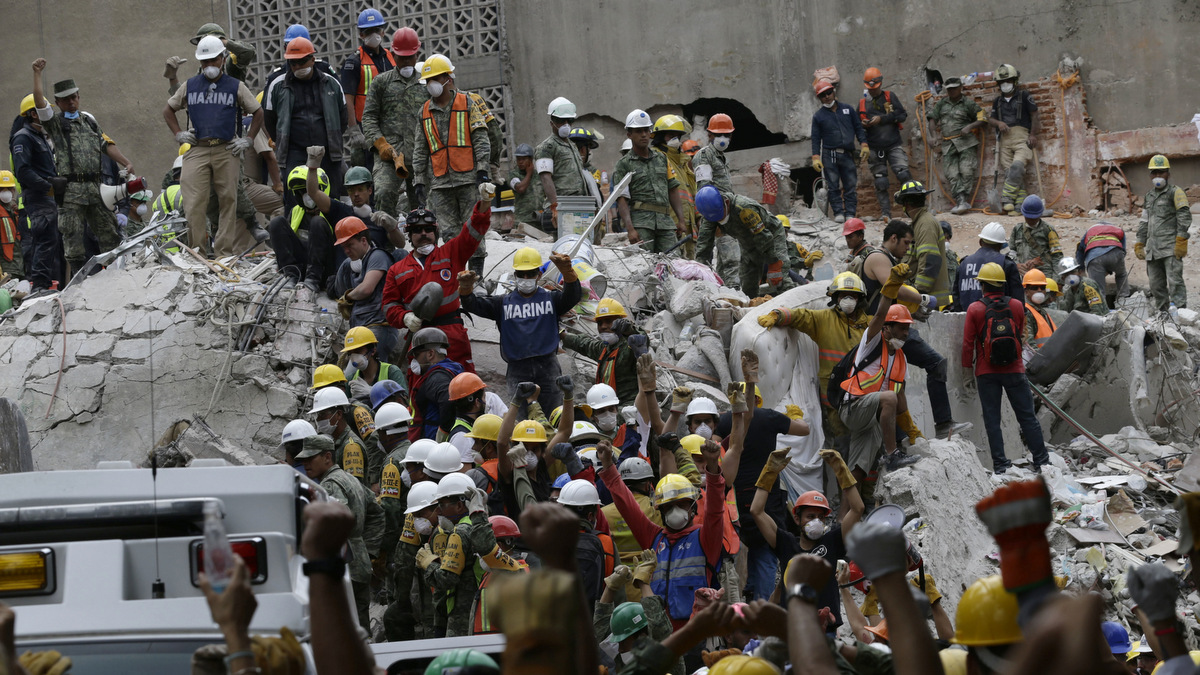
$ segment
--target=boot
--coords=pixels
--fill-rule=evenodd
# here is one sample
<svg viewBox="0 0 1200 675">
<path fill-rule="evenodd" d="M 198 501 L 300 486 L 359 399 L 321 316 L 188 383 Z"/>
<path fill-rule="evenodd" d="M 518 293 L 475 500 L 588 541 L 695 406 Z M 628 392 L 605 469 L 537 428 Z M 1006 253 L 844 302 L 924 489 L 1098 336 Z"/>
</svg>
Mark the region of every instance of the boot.
<svg viewBox="0 0 1200 675">
<path fill-rule="evenodd" d="M 964 214 L 970 211 L 970 206 L 965 195 L 959 195 L 957 203 L 950 211 L 951 214 L 958 215 Z"/>
<path fill-rule="evenodd" d="M 839 223 L 839 224 L 844 223 L 846 217 L 842 214 L 837 214 L 834 219 L 834 222 Z"/>
<path fill-rule="evenodd" d="M 914 464 L 920 460 L 921 456 L 910 455 L 904 451 L 898 448 L 898 449 L 884 457 L 882 463 L 883 467 L 888 471 L 894 471 Z"/>
<path fill-rule="evenodd" d="M 969 422 L 957 423 L 952 420 L 948 422 L 935 424 L 935 433 L 937 438 L 945 440 L 949 440 L 954 434 L 961 434 L 971 429 L 974 425 Z"/>
</svg>

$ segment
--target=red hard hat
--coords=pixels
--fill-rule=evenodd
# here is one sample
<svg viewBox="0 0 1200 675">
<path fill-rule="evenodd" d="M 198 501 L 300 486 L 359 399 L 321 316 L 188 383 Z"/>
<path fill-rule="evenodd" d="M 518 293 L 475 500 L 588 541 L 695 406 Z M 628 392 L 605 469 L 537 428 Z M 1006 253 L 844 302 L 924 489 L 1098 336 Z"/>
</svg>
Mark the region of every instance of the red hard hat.
<svg viewBox="0 0 1200 675">
<path fill-rule="evenodd" d="M 871 584 L 870 579 L 866 578 L 860 567 L 854 561 L 848 561 L 848 568 L 850 579 L 850 583 L 856 588 L 865 594 L 869 591 Z"/>
<path fill-rule="evenodd" d="M 284 54 L 286 60 L 301 59 L 314 54 L 315 50 L 312 43 L 309 39 L 301 37 L 296 37 L 288 42 Z"/>
<path fill-rule="evenodd" d="M 400 56 L 411 56 L 417 53 L 420 48 L 420 41 L 415 29 L 408 27 L 404 27 L 397 30 L 393 35 L 391 48 L 394 54 Z"/>
<path fill-rule="evenodd" d="M 822 78 L 814 84 L 814 94 L 819 96 L 819 95 L 828 90 L 833 89 L 834 86 L 830 80 Z"/>
<path fill-rule="evenodd" d="M 478 391 L 483 390 L 486 386 L 479 376 L 474 373 L 468 372 L 464 372 L 455 376 L 449 383 L 449 400 L 457 400 L 465 398 Z"/>
<path fill-rule="evenodd" d="M 851 217 L 846 219 L 843 226 L 842 237 L 855 232 L 865 231 L 865 222 L 855 217 Z"/>
<path fill-rule="evenodd" d="M 711 116 L 706 127 L 707 131 L 714 133 L 731 133 L 735 130 L 732 121 L 729 115 L 722 113 L 718 113 Z"/>
<path fill-rule="evenodd" d="M 827 499 L 821 492 L 813 490 L 803 493 L 795 500 L 792 511 L 795 513 L 802 508 L 809 507 L 824 509 L 827 515 L 832 512 Z"/>
<path fill-rule="evenodd" d="M 913 320 L 910 311 L 902 305 L 894 304 L 888 310 L 885 319 L 885 323 L 897 323 L 912 324 Z"/>
<path fill-rule="evenodd" d="M 488 518 L 493 530 L 495 538 L 512 538 L 519 537 L 521 534 L 517 525 L 511 518 L 501 515 L 493 515 Z"/>
<path fill-rule="evenodd" d="M 336 245 L 342 245 L 356 235 L 367 230 L 366 224 L 359 218 L 354 216 L 350 216 L 339 220 L 335 228 Z"/>
</svg>

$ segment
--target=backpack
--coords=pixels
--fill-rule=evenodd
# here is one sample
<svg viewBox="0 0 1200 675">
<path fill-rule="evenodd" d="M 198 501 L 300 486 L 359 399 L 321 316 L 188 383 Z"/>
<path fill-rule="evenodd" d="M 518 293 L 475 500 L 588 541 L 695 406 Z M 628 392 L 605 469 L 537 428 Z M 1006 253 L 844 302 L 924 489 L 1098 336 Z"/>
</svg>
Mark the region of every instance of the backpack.
<svg viewBox="0 0 1200 675">
<path fill-rule="evenodd" d="M 984 326 L 980 335 L 980 340 L 983 344 L 984 357 L 994 366 L 1006 366 L 1020 359 L 1020 348 L 1009 303 L 1010 298 L 1006 296 L 991 298 L 985 297 L 980 300 L 985 306 Z"/>
<path fill-rule="evenodd" d="M 830 376 L 826 393 L 828 402 L 836 411 L 844 401 L 848 393 L 840 385 L 873 361 L 882 355 L 882 340 L 879 340 L 873 349 L 860 361 L 854 361 L 858 351 L 858 346 L 847 352 L 835 366 Z"/>
</svg>

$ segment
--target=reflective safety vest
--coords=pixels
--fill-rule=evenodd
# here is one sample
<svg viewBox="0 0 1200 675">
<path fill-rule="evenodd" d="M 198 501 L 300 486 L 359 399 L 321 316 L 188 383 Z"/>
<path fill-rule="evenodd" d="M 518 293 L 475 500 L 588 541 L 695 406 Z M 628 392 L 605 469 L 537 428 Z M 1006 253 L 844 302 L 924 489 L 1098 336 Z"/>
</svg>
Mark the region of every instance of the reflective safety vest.
<svg viewBox="0 0 1200 675">
<path fill-rule="evenodd" d="M 1124 248 L 1125 234 L 1121 228 L 1116 226 L 1105 224 L 1098 224 L 1089 228 L 1084 235 L 1084 252 L 1099 247 L 1119 247 Z"/>
<path fill-rule="evenodd" d="M 606 384 L 616 390 L 616 360 L 619 352 L 620 342 L 616 345 L 606 345 L 603 347 L 598 360 L 596 379 L 596 384 Z"/>
<path fill-rule="evenodd" d="M 293 232 L 297 232 L 305 218 L 311 217 L 302 206 L 297 205 L 292 208 L 290 219 L 290 225 Z M 333 225 L 329 223 L 328 219 L 325 214 L 318 212 L 316 215 L 321 217 L 329 227 L 331 232 L 333 232 Z"/>
<path fill-rule="evenodd" d="M 378 73 L 378 66 L 375 65 L 375 61 L 360 44 L 358 51 L 360 60 L 360 73 L 358 89 L 355 93 L 355 120 L 361 122 L 365 105 L 366 95 L 371 83 Z M 394 68 L 395 60 L 389 49 L 383 48 L 381 52 Z"/>
<path fill-rule="evenodd" d="M 167 214 L 180 211 L 181 207 L 181 189 L 178 184 L 174 184 L 167 187 L 153 202 L 153 210 L 160 213 Z"/>
<path fill-rule="evenodd" d="M 482 558 L 488 569 L 483 575 L 472 609 L 473 620 L 470 635 L 476 635 L 498 633 L 492 627 L 488 613 L 488 592 L 491 581 L 505 572 L 516 573 L 528 573 L 530 569 L 526 561 L 512 556 L 498 548 Z M 499 570 L 500 575 L 496 574 Z"/>
<path fill-rule="evenodd" d="M 1052 318 L 1042 310 L 1031 304 L 1027 304 L 1026 308 L 1034 319 L 1037 328 L 1034 340 L 1032 344 L 1036 347 L 1040 347 L 1046 338 L 1050 337 L 1057 328 Z"/>
<path fill-rule="evenodd" d="M 465 93 L 457 92 L 452 102 L 448 127 L 449 133 L 449 140 L 444 144 L 430 109 L 433 100 L 427 100 L 422 109 L 422 125 L 429 152 L 433 175 L 439 177 L 446 175 L 451 170 L 460 173 L 471 172 L 474 168 L 474 155 L 470 134 L 469 117 L 470 99 Z"/>
<path fill-rule="evenodd" d="M 906 359 L 902 350 L 890 351 L 888 343 L 881 338 L 882 348 L 880 359 L 880 367 L 877 372 L 872 375 L 868 375 L 863 371 L 858 371 L 841 383 L 841 387 L 853 397 L 857 397 L 876 392 L 881 391 L 886 383 L 887 389 L 898 393 L 904 385 L 906 374 Z"/>
<path fill-rule="evenodd" d="M 866 99 L 862 98 L 859 102 L 859 106 L 858 110 L 861 121 L 868 121 L 872 115 L 869 114 L 866 108 Z M 895 110 L 891 102 L 891 92 L 884 90 L 885 106 L 885 113 L 890 114 Z M 897 123 L 897 128 L 903 130 L 903 123 Z"/>
<path fill-rule="evenodd" d="M 485 572 L 479 562 L 479 558 L 473 556 L 470 562 L 475 580 L 477 586 L 481 584 L 484 578 Z M 451 588 L 446 593 L 446 606 L 447 614 L 452 613 L 457 603 L 457 588 Z M 470 518 L 470 514 L 462 516 L 457 524 L 471 524 Z M 456 533 L 452 530 L 446 537 L 446 542 L 450 542 L 450 537 Z M 470 573 L 465 568 L 463 574 Z M 474 603 L 474 598 L 469 599 Z M 467 542 L 460 542 L 461 545 Z M 443 550 L 445 553 L 445 543 Z"/>
<path fill-rule="evenodd" d="M 376 383 L 390 379 L 390 368 L 395 366 L 389 363 L 380 361 L 379 364 L 379 368 L 376 379 Z M 360 379 L 362 371 L 356 370 L 354 375 L 350 380 Z"/>
<path fill-rule="evenodd" d="M 0 254 L 2 254 L 4 259 L 10 262 L 14 260 L 15 245 L 19 241 L 20 237 L 16 225 L 16 220 L 8 211 L 5 207 L 0 206 Z"/>
<path fill-rule="evenodd" d="M 691 616 L 695 597 L 695 591 L 700 588 L 710 587 L 710 576 L 700 537 L 701 527 L 696 527 L 673 544 L 668 541 L 665 530 L 657 533 L 652 546 L 658 562 L 651 581 L 651 587 L 654 594 L 666 599 L 668 614 L 672 620 L 685 621 Z M 714 567 L 713 574 L 717 571 Z"/>
</svg>

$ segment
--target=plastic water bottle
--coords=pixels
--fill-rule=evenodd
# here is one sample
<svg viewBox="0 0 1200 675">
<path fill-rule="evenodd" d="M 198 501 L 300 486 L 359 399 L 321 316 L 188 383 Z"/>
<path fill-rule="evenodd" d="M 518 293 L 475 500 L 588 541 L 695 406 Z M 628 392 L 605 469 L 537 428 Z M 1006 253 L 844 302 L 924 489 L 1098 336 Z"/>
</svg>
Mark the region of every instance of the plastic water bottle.
<svg viewBox="0 0 1200 675">
<path fill-rule="evenodd" d="M 1178 322 L 1178 310 L 1175 304 L 1172 302 L 1169 306 L 1168 312 L 1172 320 Z"/>
<path fill-rule="evenodd" d="M 215 501 L 209 501 L 204 504 L 204 571 L 214 591 L 221 594 L 229 582 L 234 566 L 233 553 L 227 537 L 220 511 Z"/>
<path fill-rule="evenodd" d="M 334 325 L 333 318 L 328 309 L 323 307 L 317 317 L 316 333 L 318 338 L 323 338 L 331 333 Z"/>
</svg>

